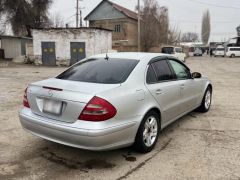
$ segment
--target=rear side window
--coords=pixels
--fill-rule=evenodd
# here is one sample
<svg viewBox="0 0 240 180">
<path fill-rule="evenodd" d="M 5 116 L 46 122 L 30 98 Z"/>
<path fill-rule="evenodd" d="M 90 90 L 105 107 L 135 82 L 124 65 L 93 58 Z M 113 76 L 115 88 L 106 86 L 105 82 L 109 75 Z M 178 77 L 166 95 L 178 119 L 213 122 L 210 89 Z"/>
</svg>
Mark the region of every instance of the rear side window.
<svg viewBox="0 0 240 180">
<path fill-rule="evenodd" d="M 240 51 L 240 48 L 230 48 L 230 51 Z"/>
<path fill-rule="evenodd" d="M 122 59 L 113 59 L 109 58 L 108 60 L 103 58 L 101 59 L 90 59 L 85 61 L 81 63 L 79 63 L 70 68 L 55 78 L 66 80 L 94 83 L 109 84 L 116 84 L 123 83 L 129 76 L 138 63 L 139 62 L 138 60 Z"/>
<path fill-rule="evenodd" d="M 173 79 L 173 76 L 168 64 L 166 60 L 161 60 L 159 61 L 158 61 L 152 64 L 157 75 L 157 80 L 160 81 L 167 81 Z"/>
<path fill-rule="evenodd" d="M 147 79 L 146 80 L 148 84 L 155 83 L 158 81 L 156 75 L 152 66 L 153 65 L 150 65 L 147 72 Z"/>
</svg>

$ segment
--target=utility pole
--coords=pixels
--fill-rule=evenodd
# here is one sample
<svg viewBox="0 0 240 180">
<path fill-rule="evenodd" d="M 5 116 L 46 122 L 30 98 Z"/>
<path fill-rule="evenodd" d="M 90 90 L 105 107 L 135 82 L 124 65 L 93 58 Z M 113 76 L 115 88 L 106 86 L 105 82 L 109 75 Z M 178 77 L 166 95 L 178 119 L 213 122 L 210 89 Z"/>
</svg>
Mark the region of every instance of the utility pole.
<svg viewBox="0 0 240 180">
<path fill-rule="evenodd" d="M 141 50 L 141 41 L 140 43 L 141 39 L 141 24 L 140 20 L 141 22 L 140 11 L 140 0 L 138 0 L 138 52 L 142 51 Z"/>
<path fill-rule="evenodd" d="M 83 19 L 82 14 L 82 10 L 86 8 L 84 7 L 79 7 L 80 11 L 80 27 L 84 26 L 83 25 Z"/>
<path fill-rule="evenodd" d="M 76 0 L 76 28 L 78 28 L 79 22 L 79 0 Z"/>
<path fill-rule="evenodd" d="M 80 27 L 84 26 L 83 25 L 82 20 L 82 10 L 80 8 Z"/>
</svg>

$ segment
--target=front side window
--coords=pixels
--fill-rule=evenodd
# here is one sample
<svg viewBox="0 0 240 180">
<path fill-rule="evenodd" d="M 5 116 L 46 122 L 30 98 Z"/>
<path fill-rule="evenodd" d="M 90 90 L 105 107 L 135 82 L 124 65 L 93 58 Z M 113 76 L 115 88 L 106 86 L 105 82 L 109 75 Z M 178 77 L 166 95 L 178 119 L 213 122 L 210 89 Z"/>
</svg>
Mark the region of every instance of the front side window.
<svg viewBox="0 0 240 180">
<path fill-rule="evenodd" d="M 94 83 L 107 84 L 116 84 L 123 83 L 129 76 L 138 63 L 139 62 L 138 60 L 122 59 L 114 59 L 110 58 L 108 59 L 101 58 L 97 59 L 90 59 L 76 64 L 55 78 L 66 80 L 84 82 Z"/>
<path fill-rule="evenodd" d="M 169 60 L 169 62 L 171 65 L 176 75 L 176 78 L 179 79 L 189 79 L 191 76 L 190 71 L 183 65 L 178 62 L 173 60 Z"/>
<path fill-rule="evenodd" d="M 154 62 L 152 65 L 157 75 L 157 80 L 160 81 L 167 81 L 173 79 L 173 76 L 168 64 L 166 60 L 159 60 L 161 61 Z"/>
</svg>

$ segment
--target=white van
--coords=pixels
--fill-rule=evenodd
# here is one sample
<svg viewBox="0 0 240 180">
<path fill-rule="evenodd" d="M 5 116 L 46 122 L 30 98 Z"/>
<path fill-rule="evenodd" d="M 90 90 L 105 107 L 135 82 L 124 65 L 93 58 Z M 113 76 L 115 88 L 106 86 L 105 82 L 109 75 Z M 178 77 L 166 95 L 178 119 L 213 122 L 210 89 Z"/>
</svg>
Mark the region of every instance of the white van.
<svg viewBox="0 0 240 180">
<path fill-rule="evenodd" d="M 215 57 L 220 56 L 224 57 L 225 55 L 225 50 L 224 46 L 218 46 L 215 51 L 214 54 Z"/>
<path fill-rule="evenodd" d="M 162 53 L 169 54 L 173 55 L 174 56 L 183 62 L 185 62 L 186 58 L 187 58 L 186 53 L 184 53 L 182 48 L 180 47 L 168 46 L 164 46 L 166 47 L 162 47 Z"/>
<path fill-rule="evenodd" d="M 240 56 L 240 47 L 228 47 L 227 49 L 226 56 L 232 58 L 239 56 Z"/>
</svg>

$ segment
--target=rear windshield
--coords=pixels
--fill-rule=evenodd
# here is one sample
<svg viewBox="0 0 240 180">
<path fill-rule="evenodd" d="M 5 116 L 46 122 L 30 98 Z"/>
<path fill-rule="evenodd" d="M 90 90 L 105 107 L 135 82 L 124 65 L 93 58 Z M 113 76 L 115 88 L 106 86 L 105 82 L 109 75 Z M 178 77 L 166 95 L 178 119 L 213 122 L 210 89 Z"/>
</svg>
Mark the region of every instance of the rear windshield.
<svg viewBox="0 0 240 180">
<path fill-rule="evenodd" d="M 175 48 L 175 51 L 178 53 L 182 53 L 183 52 L 182 48 Z"/>
<path fill-rule="evenodd" d="M 215 50 L 220 51 L 224 51 L 226 49 L 222 48 L 218 48 Z"/>
<path fill-rule="evenodd" d="M 173 54 L 174 52 L 174 48 L 172 47 L 166 47 L 162 48 L 162 53 L 169 54 Z"/>
<path fill-rule="evenodd" d="M 66 80 L 94 83 L 109 84 L 116 84 L 123 83 L 128 77 L 138 63 L 139 62 L 138 60 L 122 59 L 110 59 L 112 58 L 107 59 L 101 58 L 103 59 L 90 59 L 80 63 L 78 63 L 67 70 L 55 78 Z"/>
</svg>

